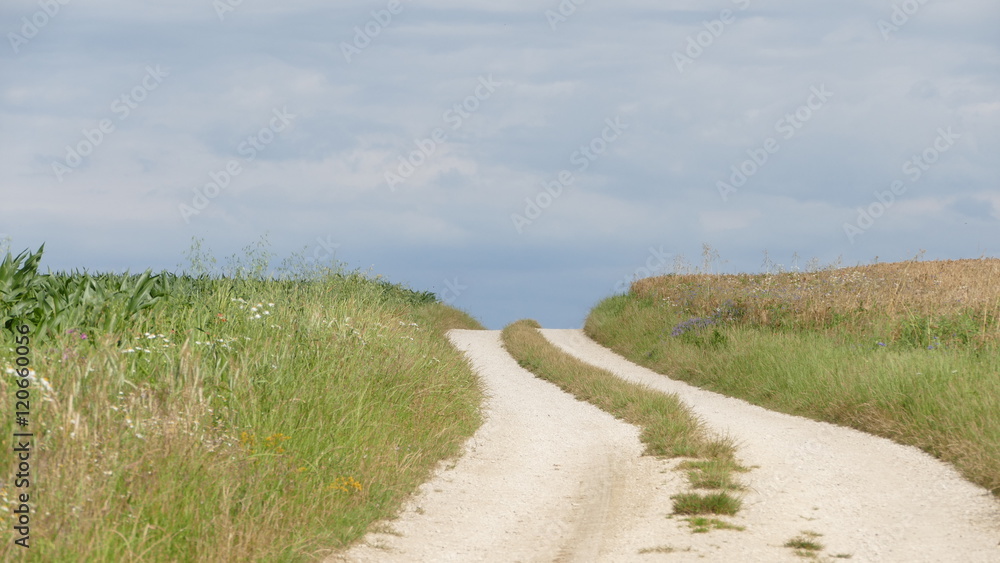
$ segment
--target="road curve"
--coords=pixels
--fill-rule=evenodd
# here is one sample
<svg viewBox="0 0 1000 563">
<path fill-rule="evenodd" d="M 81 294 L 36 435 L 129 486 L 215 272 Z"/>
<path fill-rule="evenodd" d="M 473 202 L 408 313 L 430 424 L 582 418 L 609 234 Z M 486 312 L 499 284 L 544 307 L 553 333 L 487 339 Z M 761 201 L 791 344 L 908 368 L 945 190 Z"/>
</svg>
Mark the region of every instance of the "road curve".
<svg viewBox="0 0 1000 563">
<path fill-rule="evenodd" d="M 542 330 L 547 339 L 571 354 L 623 377 L 681 397 L 715 431 L 736 437 L 740 460 L 755 468 L 740 478 L 751 487 L 744 496 L 744 510 L 730 521 L 746 527 L 745 531 L 720 530 L 694 535 L 684 520 L 669 516 L 671 495 L 686 489 L 686 479 L 673 469 L 679 460 L 660 460 L 642 456 L 638 429 L 568 395 L 519 367 L 502 346 L 499 331 L 453 331 L 448 338 L 468 356 L 486 391 L 483 425 L 467 443 L 463 457 L 443 465 L 396 519 L 383 525 L 383 533 L 371 533 L 350 550 L 331 556 L 328 561 L 377 562 L 510 562 L 803 561 L 783 544 L 805 530 L 821 533 L 821 559 L 850 554 L 850 561 L 928 561 L 1000 562 L 1000 504 L 983 490 L 961 479 L 951 468 L 916 450 L 856 431 L 770 411 L 677 382 L 630 363 L 593 342 L 578 330 Z"/>
<path fill-rule="evenodd" d="M 607 369 L 621 378 L 679 396 L 713 430 L 736 438 L 740 458 L 745 464 L 758 467 L 743 479 L 752 488 L 743 505 L 746 519 L 755 522 L 746 533 L 767 538 L 767 542 L 784 542 L 790 537 L 787 525 L 819 532 L 827 554 L 852 554 L 851 561 L 904 562 L 1000 562 L 1000 502 L 987 491 L 963 479 L 952 467 L 915 448 L 851 429 L 779 413 L 676 381 L 635 365 L 591 340 L 580 330 L 542 330 L 542 334 L 556 346 L 586 362 Z"/>
</svg>

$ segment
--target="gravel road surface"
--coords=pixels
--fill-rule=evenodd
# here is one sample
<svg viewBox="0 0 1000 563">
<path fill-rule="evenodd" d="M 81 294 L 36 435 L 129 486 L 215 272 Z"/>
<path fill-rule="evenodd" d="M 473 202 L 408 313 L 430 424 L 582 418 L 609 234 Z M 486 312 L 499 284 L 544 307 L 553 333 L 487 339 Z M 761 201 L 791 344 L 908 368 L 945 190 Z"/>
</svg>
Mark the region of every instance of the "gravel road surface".
<svg viewBox="0 0 1000 563">
<path fill-rule="evenodd" d="M 1000 563 L 1000 503 L 983 489 L 966 482 L 953 469 L 918 450 L 857 431 L 771 411 L 678 382 L 635 365 L 588 339 L 580 330 L 542 330 L 543 335 L 566 352 L 624 378 L 678 396 L 715 432 L 736 438 L 739 459 L 753 470 L 739 477 L 748 486 L 741 514 L 727 520 L 747 529 L 694 534 L 683 517 L 670 517 L 671 495 L 688 490 L 685 476 L 673 469 L 680 460 L 660 460 L 643 456 L 638 429 L 570 396 L 519 367 L 502 347 L 499 331 L 450 331 L 451 342 L 466 354 L 486 387 L 485 423 L 466 444 L 464 456 L 443 465 L 394 521 L 387 522 L 350 550 L 331 557 L 328 561 L 377 562 L 642 562 L 679 561 L 761 562 L 806 561 L 783 544 L 804 532 L 815 532 L 824 548 L 814 560 L 831 561 Z"/>
</svg>

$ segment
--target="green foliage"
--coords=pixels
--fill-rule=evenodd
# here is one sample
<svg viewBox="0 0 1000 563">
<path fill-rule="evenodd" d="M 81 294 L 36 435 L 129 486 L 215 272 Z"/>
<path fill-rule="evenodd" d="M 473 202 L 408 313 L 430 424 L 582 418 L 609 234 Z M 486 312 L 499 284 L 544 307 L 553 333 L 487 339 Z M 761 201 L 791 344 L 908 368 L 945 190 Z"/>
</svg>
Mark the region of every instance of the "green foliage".
<svg viewBox="0 0 1000 563">
<path fill-rule="evenodd" d="M 978 348 L 983 341 L 980 337 L 983 325 L 990 326 L 994 321 L 970 311 L 966 311 L 958 314 L 931 316 L 923 315 L 912 315 L 900 321 L 898 331 L 898 341 L 903 345 L 932 350 L 950 346 L 959 347 L 966 347 L 973 346 Z"/>
<path fill-rule="evenodd" d="M 15 257 L 8 253 L 0 265 L 0 319 L 7 330 L 15 323 L 28 322 L 36 334 L 47 335 L 73 329 L 113 332 L 130 318 L 150 307 L 170 291 L 170 279 L 153 274 L 149 271 L 136 275 L 123 274 L 119 275 L 109 274 L 93 275 L 86 273 L 58 274 L 39 274 L 38 267 L 44 248 L 43 244 L 36 253 L 25 251 Z"/>
<path fill-rule="evenodd" d="M 434 296 L 375 277 L 333 268 L 278 277 L 262 276 L 263 252 L 235 262 L 234 277 L 210 272 L 206 250 L 193 247 L 197 275 L 144 274 L 38 273 L 43 249 L 5 258 L 0 267 L 0 313 L 6 324 L 25 321 L 32 325 L 32 417 L 37 435 L 32 464 L 45 470 L 32 491 L 39 510 L 33 516 L 31 561 L 107 560 L 112 561 L 311 560 L 358 539 L 372 522 L 391 516 L 441 459 L 452 456 L 479 424 L 480 388 L 465 358 L 443 336 L 449 328 L 482 328 L 472 317 L 438 303 Z M 0 333 L 0 369 L 12 366 L 10 331 Z M 0 449 L 10 451 L 14 417 L 0 419 Z M 14 404 L 12 378 L 0 372 L 0 404 Z M 0 533 L 0 561 L 15 556 L 10 527 Z M 0 486 L 0 507 L 10 509 L 9 489 Z"/>
<path fill-rule="evenodd" d="M 37 335 L 49 336 L 70 330 L 118 333 L 129 325 L 129 320 L 165 299 L 180 300 L 189 304 L 202 300 L 206 292 L 224 291 L 232 296 L 245 294 L 256 282 L 269 279 L 266 268 L 272 255 L 265 249 L 266 240 L 246 248 L 247 259 L 231 257 L 227 275 L 213 275 L 214 260 L 200 240 L 195 239 L 188 254 L 193 275 L 180 276 L 166 271 L 155 275 L 149 269 L 141 274 L 40 273 L 38 269 L 44 250 L 44 244 L 35 252 L 25 251 L 14 257 L 8 252 L 0 266 L 0 323 L 6 330 L 16 323 L 28 322 Z M 349 292 L 359 287 L 379 302 L 408 306 L 428 305 L 439 301 L 433 292 L 414 290 L 378 277 L 371 278 L 359 272 L 344 272 L 340 267 L 312 270 L 306 275 L 285 270 L 286 282 L 308 281 L 337 286 L 340 290 Z"/>
<path fill-rule="evenodd" d="M 0 321 L 5 329 L 10 329 L 14 322 L 34 321 L 42 316 L 42 305 L 39 298 L 40 293 L 44 298 L 46 278 L 38 274 L 38 267 L 44 248 L 44 243 L 35 254 L 27 250 L 14 257 L 8 250 L 0 267 Z"/>
<path fill-rule="evenodd" d="M 703 327 L 703 328 L 686 331 L 678 335 L 678 339 L 687 344 L 706 350 L 716 350 L 723 347 L 727 344 L 728 340 L 724 333 L 717 327 Z"/>
</svg>

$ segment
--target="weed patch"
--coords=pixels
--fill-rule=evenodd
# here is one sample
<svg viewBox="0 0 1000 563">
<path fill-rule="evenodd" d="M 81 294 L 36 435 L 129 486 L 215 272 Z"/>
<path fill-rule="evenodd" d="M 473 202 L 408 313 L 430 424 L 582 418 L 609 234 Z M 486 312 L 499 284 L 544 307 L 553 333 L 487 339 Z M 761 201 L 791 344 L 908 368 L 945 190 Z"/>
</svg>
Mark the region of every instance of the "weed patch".
<svg viewBox="0 0 1000 563">
<path fill-rule="evenodd" d="M 713 529 L 728 530 L 744 531 L 746 527 L 731 524 L 720 519 L 695 516 L 686 519 L 691 527 L 693 533 L 706 533 Z"/>
<path fill-rule="evenodd" d="M 797 556 L 812 558 L 816 557 L 817 553 L 823 550 L 824 546 L 816 540 L 821 534 L 809 531 L 802 531 L 800 535 L 787 541 L 783 547 L 792 548 Z"/>
<path fill-rule="evenodd" d="M 673 514 L 681 515 L 700 515 L 704 514 L 723 515 L 735 515 L 741 507 L 741 500 L 725 492 L 719 492 L 710 494 L 686 493 L 673 496 L 674 502 Z"/>
</svg>

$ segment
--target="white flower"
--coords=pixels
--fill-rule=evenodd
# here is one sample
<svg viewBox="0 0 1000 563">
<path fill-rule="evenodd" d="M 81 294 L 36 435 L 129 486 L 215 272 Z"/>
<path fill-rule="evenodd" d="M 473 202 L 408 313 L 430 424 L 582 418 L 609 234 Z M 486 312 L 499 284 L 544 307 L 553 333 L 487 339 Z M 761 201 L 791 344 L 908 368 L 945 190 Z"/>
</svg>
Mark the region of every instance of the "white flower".
<svg viewBox="0 0 1000 563">
<path fill-rule="evenodd" d="M 53 393 L 54 391 L 50 383 L 46 378 L 43 377 L 39 379 L 39 382 L 44 390 L 49 393 Z"/>
</svg>

